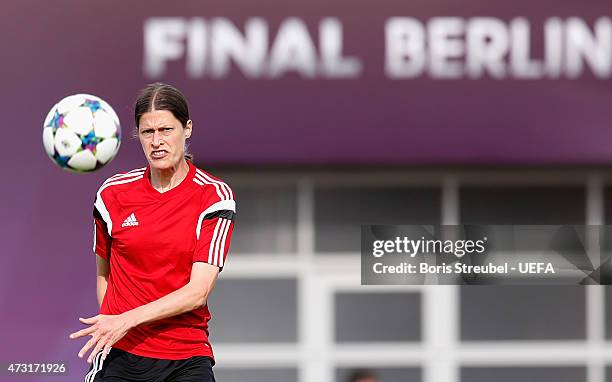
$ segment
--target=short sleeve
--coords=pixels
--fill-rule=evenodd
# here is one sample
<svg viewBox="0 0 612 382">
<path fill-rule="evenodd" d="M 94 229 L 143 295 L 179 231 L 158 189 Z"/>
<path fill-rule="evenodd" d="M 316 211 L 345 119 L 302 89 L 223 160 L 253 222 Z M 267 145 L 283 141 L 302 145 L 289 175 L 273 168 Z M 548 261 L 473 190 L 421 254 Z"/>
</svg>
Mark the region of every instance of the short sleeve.
<svg viewBox="0 0 612 382">
<path fill-rule="evenodd" d="M 212 213 L 204 214 L 200 216 L 196 233 L 197 242 L 193 257 L 193 262 L 205 262 L 217 266 L 222 269 L 224 265 L 229 251 L 231 239 L 234 227 L 234 219 L 235 213 L 231 210 L 220 210 Z"/>
<path fill-rule="evenodd" d="M 110 257 L 112 240 L 108 233 L 108 229 L 107 225 L 104 221 L 95 207 L 94 208 L 94 226 L 93 247 L 93 252 L 108 261 L 109 261 Z"/>
</svg>

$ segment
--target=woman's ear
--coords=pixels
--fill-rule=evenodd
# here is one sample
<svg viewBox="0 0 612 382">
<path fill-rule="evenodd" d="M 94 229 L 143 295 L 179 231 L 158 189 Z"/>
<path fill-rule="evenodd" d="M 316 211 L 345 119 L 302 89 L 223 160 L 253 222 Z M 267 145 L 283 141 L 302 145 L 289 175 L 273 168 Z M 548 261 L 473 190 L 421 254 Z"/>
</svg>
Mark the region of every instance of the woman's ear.
<svg viewBox="0 0 612 382">
<path fill-rule="evenodd" d="M 185 127 L 185 135 L 186 139 L 191 137 L 192 130 L 193 127 L 192 120 L 188 120 Z"/>
</svg>

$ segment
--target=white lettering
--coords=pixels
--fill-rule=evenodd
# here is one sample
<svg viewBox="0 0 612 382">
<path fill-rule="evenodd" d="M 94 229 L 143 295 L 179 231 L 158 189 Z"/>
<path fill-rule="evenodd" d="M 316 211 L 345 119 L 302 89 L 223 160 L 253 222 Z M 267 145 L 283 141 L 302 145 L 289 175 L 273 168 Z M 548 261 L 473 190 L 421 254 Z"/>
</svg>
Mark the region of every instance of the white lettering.
<svg viewBox="0 0 612 382">
<path fill-rule="evenodd" d="M 203 75 L 205 69 L 207 46 L 207 25 L 203 19 L 194 17 L 188 25 L 187 35 L 188 33 L 187 45 L 186 68 L 187 72 L 190 77 L 199 77 Z"/>
<path fill-rule="evenodd" d="M 548 76 L 552 78 L 557 78 L 561 75 L 563 43 L 563 27 L 561 19 L 557 18 L 552 18 L 546 21 L 544 28 L 545 38 L 544 42 L 545 44 L 544 60 L 545 64 L 545 70 Z"/>
<path fill-rule="evenodd" d="M 468 76 L 472 78 L 479 78 L 486 72 L 492 77 L 500 79 L 505 77 L 506 71 L 504 56 L 508 53 L 509 45 L 508 31 L 506 26 L 501 20 L 493 18 L 472 18 L 468 24 L 467 31 L 467 48 L 466 67 Z"/>
<path fill-rule="evenodd" d="M 246 21 L 244 35 L 236 28 L 232 22 L 224 18 L 217 18 L 213 20 L 211 48 L 212 48 L 212 65 L 211 70 L 213 77 L 220 78 L 226 76 L 230 69 L 230 62 L 234 61 L 246 77 L 255 78 L 259 77 L 263 70 L 267 51 L 268 37 L 268 30 L 266 22 L 260 18 L 252 18 Z"/>
<path fill-rule="evenodd" d="M 392 17 L 387 20 L 384 27 L 385 41 L 384 71 L 386 76 L 393 79 L 412 79 L 427 73 L 433 79 L 481 78 L 486 76 L 496 79 L 513 78 L 524 79 L 561 78 L 577 78 L 583 75 L 586 67 L 596 78 L 612 78 L 612 18 L 602 16 L 592 24 L 578 17 L 564 19 L 553 17 L 544 21 L 542 38 L 534 39 L 531 31 L 540 29 L 532 26 L 526 17 L 518 17 L 508 21 L 490 17 L 461 18 L 457 17 L 435 17 L 426 22 L 410 17 Z M 151 79 L 165 76 L 169 64 L 184 60 L 186 75 L 191 78 L 223 78 L 231 74 L 233 65 L 247 78 L 279 78 L 291 71 L 305 78 L 356 78 L 362 74 L 364 65 L 359 58 L 343 53 L 344 41 L 342 23 L 339 19 L 331 17 L 322 18 L 318 25 L 318 39 L 314 41 L 305 22 L 297 17 L 285 19 L 271 41 L 268 23 L 264 18 L 247 18 L 243 29 L 236 26 L 232 20 L 220 17 L 207 20 L 203 18 L 158 17 L 146 20 L 143 26 L 144 74 Z M 534 40 L 543 42 L 542 48 L 533 52 Z"/>
<path fill-rule="evenodd" d="M 429 55 L 429 69 L 430 75 L 434 78 L 460 78 L 463 73 L 462 63 L 456 60 L 448 61 L 452 58 L 461 58 L 464 54 L 464 42 L 456 38 L 464 33 L 464 22 L 462 18 L 434 18 L 428 23 Z"/>
<path fill-rule="evenodd" d="M 385 26 L 386 53 L 385 68 L 386 74 L 391 78 L 411 78 L 421 75 L 425 67 L 425 33 L 424 28 L 420 21 L 413 18 L 403 17 L 395 17 L 388 20 Z"/>
<path fill-rule="evenodd" d="M 306 26 L 303 21 L 297 18 L 289 18 L 282 23 L 280 27 L 275 41 L 271 49 L 269 66 L 268 71 L 269 76 L 273 78 L 280 77 L 288 71 L 295 71 L 307 78 L 313 78 L 316 73 L 316 51 Z"/>
<path fill-rule="evenodd" d="M 612 21 L 608 18 L 600 18 L 595 23 L 593 35 L 585 21 L 575 17 L 567 20 L 566 31 L 567 46 L 566 53 L 566 75 L 570 78 L 575 78 L 581 75 L 582 71 L 583 60 L 587 63 L 593 72 L 597 77 L 606 78 L 610 76 L 612 68 Z"/>
<path fill-rule="evenodd" d="M 530 59 L 530 27 L 528 21 L 524 18 L 515 18 L 510 24 L 511 47 L 510 54 L 510 62 L 512 73 L 518 78 L 530 79 L 539 78 L 543 76 L 542 63 Z"/>
<path fill-rule="evenodd" d="M 337 18 L 324 18 L 320 24 L 319 29 L 319 40 L 321 59 L 322 72 L 327 77 L 341 78 L 358 77 L 362 69 L 362 65 L 360 61 L 353 57 L 343 57 L 342 53 L 343 41 L 342 24 Z"/>
<path fill-rule="evenodd" d="M 180 59 L 184 53 L 184 47 L 183 40 L 186 34 L 186 24 L 184 19 L 180 18 L 151 18 L 146 21 L 144 25 L 144 72 L 149 77 L 156 78 L 161 76 L 165 70 L 167 61 Z"/>
</svg>

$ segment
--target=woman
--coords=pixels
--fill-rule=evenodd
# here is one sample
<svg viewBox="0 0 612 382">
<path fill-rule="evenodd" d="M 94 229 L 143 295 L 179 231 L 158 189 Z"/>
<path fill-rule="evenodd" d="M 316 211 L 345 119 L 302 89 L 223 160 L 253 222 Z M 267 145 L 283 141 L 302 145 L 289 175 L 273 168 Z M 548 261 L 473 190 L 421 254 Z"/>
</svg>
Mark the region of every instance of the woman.
<svg viewBox="0 0 612 382">
<path fill-rule="evenodd" d="M 80 358 L 93 348 L 87 359 L 93 365 L 85 378 L 85 382 L 116 381 L 150 381 L 197 382 L 214 381 L 212 369 L 214 358 L 208 338 L 208 322 L 210 318 L 207 301 L 226 259 L 234 224 L 235 204 L 233 192 L 225 183 L 194 166 L 186 152 L 186 139 L 190 138 L 193 128 L 185 98 L 176 88 L 157 82 L 143 89 L 135 105 L 135 119 L 139 139 L 149 166 L 110 177 L 99 187 L 94 205 L 94 248 L 97 265 L 97 294 L 101 314 L 79 321 L 90 326 L 71 334 L 70 339 L 92 336 L 79 353 Z"/>
</svg>

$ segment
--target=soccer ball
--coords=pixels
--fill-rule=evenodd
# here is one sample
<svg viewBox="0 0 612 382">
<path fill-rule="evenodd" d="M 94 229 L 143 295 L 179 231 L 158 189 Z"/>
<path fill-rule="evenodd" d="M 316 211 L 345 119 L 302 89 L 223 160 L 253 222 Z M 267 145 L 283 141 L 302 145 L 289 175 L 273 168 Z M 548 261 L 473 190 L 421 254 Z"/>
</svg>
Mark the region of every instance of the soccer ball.
<svg viewBox="0 0 612 382">
<path fill-rule="evenodd" d="M 62 168 L 77 172 L 89 172 L 99 169 L 111 161 L 117 153 L 120 145 L 121 137 L 121 130 L 118 116 L 108 103 L 96 96 L 85 94 L 77 94 L 66 97 L 51 108 L 44 122 L 43 129 L 43 144 L 46 152 L 53 162 Z"/>
</svg>

